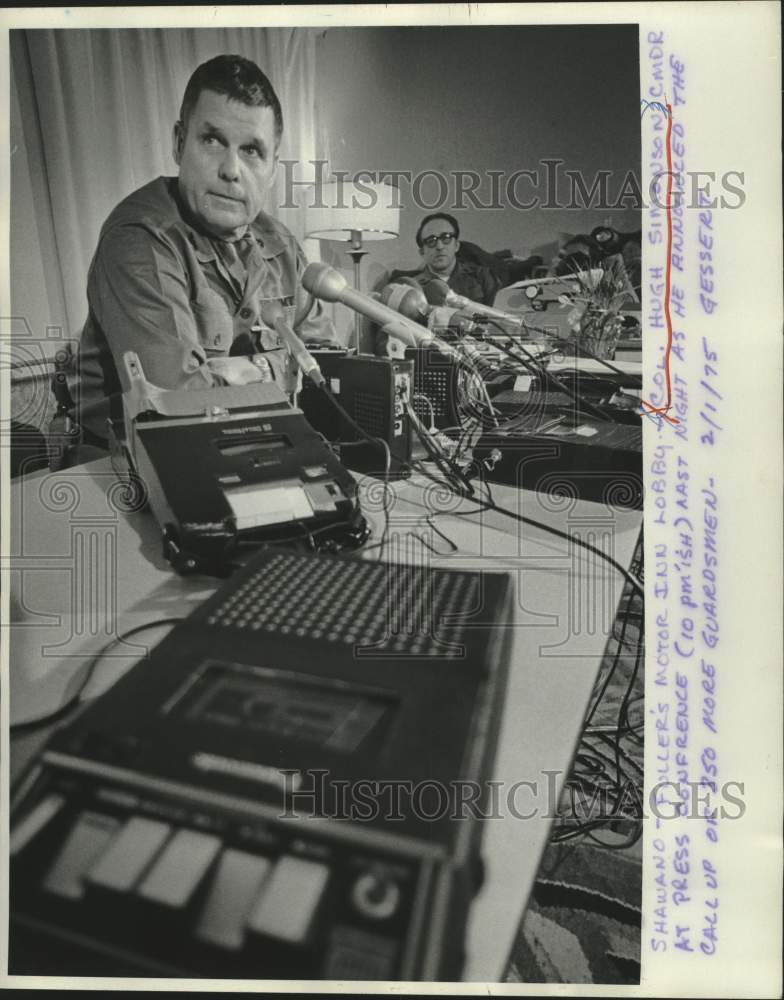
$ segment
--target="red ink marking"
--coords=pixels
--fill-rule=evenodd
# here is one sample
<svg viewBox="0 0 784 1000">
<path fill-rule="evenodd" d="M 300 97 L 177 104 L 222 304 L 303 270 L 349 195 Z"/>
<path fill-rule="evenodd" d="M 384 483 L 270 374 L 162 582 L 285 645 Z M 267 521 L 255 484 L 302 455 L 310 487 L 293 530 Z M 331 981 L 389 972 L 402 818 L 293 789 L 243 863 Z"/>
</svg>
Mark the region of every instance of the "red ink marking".
<svg viewBox="0 0 784 1000">
<path fill-rule="evenodd" d="M 672 189 L 672 161 L 671 144 L 672 122 L 672 106 L 667 102 L 666 156 L 668 172 L 667 197 L 665 209 L 667 228 L 667 254 L 666 261 L 664 306 L 667 334 L 664 363 L 667 399 L 665 405 L 661 407 L 655 407 L 645 400 L 641 400 L 641 406 L 646 408 L 649 415 L 659 414 L 667 421 L 674 424 L 679 423 L 678 419 L 667 414 L 672 407 L 672 393 L 670 367 L 670 359 L 673 336 L 670 306 L 671 266 L 672 238 L 671 201 Z"/>
</svg>

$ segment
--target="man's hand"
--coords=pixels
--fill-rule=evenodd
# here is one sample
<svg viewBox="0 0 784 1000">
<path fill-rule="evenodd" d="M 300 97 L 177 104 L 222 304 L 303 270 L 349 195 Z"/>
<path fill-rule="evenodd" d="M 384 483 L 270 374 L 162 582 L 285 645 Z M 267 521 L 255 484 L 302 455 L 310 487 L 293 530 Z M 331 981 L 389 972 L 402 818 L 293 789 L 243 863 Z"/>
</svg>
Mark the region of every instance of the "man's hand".
<svg viewBox="0 0 784 1000">
<path fill-rule="evenodd" d="M 207 360 L 206 365 L 212 373 L 224 379 L 228 385 L 238 386 L 261 381 L 272 381 L 272 375 L 268 361 L 262 356 L 256 355 L 252 361 L 249 357 L 215 357 Z"/>
</svg>

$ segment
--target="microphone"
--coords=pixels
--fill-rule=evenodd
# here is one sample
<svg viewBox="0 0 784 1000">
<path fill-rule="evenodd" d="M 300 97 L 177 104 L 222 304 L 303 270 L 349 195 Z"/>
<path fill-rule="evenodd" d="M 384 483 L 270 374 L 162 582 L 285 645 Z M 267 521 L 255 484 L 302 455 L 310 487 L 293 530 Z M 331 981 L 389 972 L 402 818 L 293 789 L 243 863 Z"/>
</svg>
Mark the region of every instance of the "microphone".
<svg viewBox="0 0 784 1000">
<path fill-rule="evenodd" d="M 296 362 L 302 372 L 313 382 L 320 387 L 324 385 L 325 381 L 318 364 L 299 337 L 287 323 L 283 309 L 279 302 L 267 301 L 261 305 L 261 317 L 265 324 L 273 328 L 285 344 L 287 349 Z"/>
<path fill-rule="evenodd" d="M 381 302 L 409 319 L 421 324 L 426 324 L 432 310 L 420 286 L 415 288 L 410 285 L 396 282 L 386 285 L 381 292 Z"/>
<path fill-rule="evenodd" d="M 476 314 L 470 313 L 448 306 L 431 306 L 428 321 L 428 327 L 434 331 L 448 331 L 462 335 L 470 335 L 477 334 L 481 337 L 485 332 L 482 319 L 477 319 Z"/>
<path fill-rule="evenodd" d="M 422 288 L 412 279 L 408 279 L 404 285 L 402 281 L 386 285 L 381 292 L 382 302 L 408 318 L 424 324 L 435 334 L 446 331 L 459 334 L 469 334 L 477 331 L 479 325 L 473 316 L 449 306 L 430 305 Z"/>
<path fill-rule="evenodd" d="M 441 306 L 445 305 L 446 294 L 449 290 L 445 282 L 440 279 L 425 273 L 420 276 L 418 283 L 422 289 L 430 306 Z"/>
<path fill-rule="evenodd" d="M 480 326 L 472 315 L 448 306 L 429 305 L 421 286 L 412 279 L 407 279 L 405 284 L 396 282 L 386 285 L 381 292 L 382 302 L 411 319 L 426 318 L 428 329 L 434 332 L 448 332 L 461 335 L 458 349 L 462 363 L 468 359 L 476 372 L 480 366 L 487 367 L 487 360 L 476 348 L 467 335 L 477 332 Z"/>
<path fill-rule="evenodd" d="M 431 304 L 428 299 L 425 285 L 421 284 L 416 278 L 408 276 L 402 275 L 395 279 L 394 284 L 409 287 L 422 294 L 422 298 L 417 299 L 423 309 Z"/>
<path fill-rule="evenodd" d="M 308 265 L 302 275 L 302 284 L 305 289 L 319 299 L 331 302 L 340 302 L 381 326 L 385 332 L 401 340 L 409 346 L 417 347 L 427 344 L 432 345 L 435 338 L 417 323 L 395 311 L 387 305 L 350 287 L 342 274 L 327 264 L 315 262 Z M 437 346 L 446 353 L 453 353 L 447 345 L 436 342 Z"/>
<path fill-rule="evenodd" d="M 522 318 L 473 301 L 456 293 L 441 279 L 434 278 L 427 282 L 426 293 L 429 303 L 436 305 L 445 305 L 450 306 L 492 319 L 504 321 L 522 327 Z"/>
</svg>

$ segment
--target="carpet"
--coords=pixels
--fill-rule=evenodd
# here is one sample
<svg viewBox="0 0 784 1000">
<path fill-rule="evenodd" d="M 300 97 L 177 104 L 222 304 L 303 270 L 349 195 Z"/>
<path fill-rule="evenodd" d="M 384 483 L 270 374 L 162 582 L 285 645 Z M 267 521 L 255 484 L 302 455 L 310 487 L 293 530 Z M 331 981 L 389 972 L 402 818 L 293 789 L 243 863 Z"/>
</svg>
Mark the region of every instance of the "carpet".
<svg viewBox="0 0 784 1000">
<path fill-rule="evenodd" d="M 644 600 L 629 584 L 624 591 L 599 670 L 594 694 L 550 840 L 545 851 L 526 912 L 517 935 L 506 977 L 506 982 L 638 985 L 640 978 L 640 943 L 642 863 L 641 841 L 644 699 Z M 632 571 L 642 579 L 642 535 L 632 565 Z"/>
<path fill-rule="evenodd" d="M 640 983 L 640 925 L 641 857 L 632 850 L 619 852 L 595 845 L 575 845 L 562 844 L 548 846 L 514 949 L 506 980 L 512 982 L 591 984 L 625 984 Z"/>
</svg>

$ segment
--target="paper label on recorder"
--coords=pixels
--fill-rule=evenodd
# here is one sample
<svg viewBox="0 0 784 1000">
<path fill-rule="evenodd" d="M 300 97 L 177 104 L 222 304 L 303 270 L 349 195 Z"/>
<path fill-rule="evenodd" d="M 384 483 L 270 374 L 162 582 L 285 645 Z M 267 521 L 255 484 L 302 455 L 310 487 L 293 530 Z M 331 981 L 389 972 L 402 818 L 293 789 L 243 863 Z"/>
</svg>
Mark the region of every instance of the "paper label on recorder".
<svg viewBox="0 0 784 1000">
<path fill-rule="evenodd" d="M 256 484 L 247 484 L 242 486 L 226 488 L 224 491 L 236 520 L 237 529 L 241 531 L 256 527 L 311 518 L 314 514 L 314 509 L 304 488 L 300 485 L 260 486 Z"/>
</svg>

